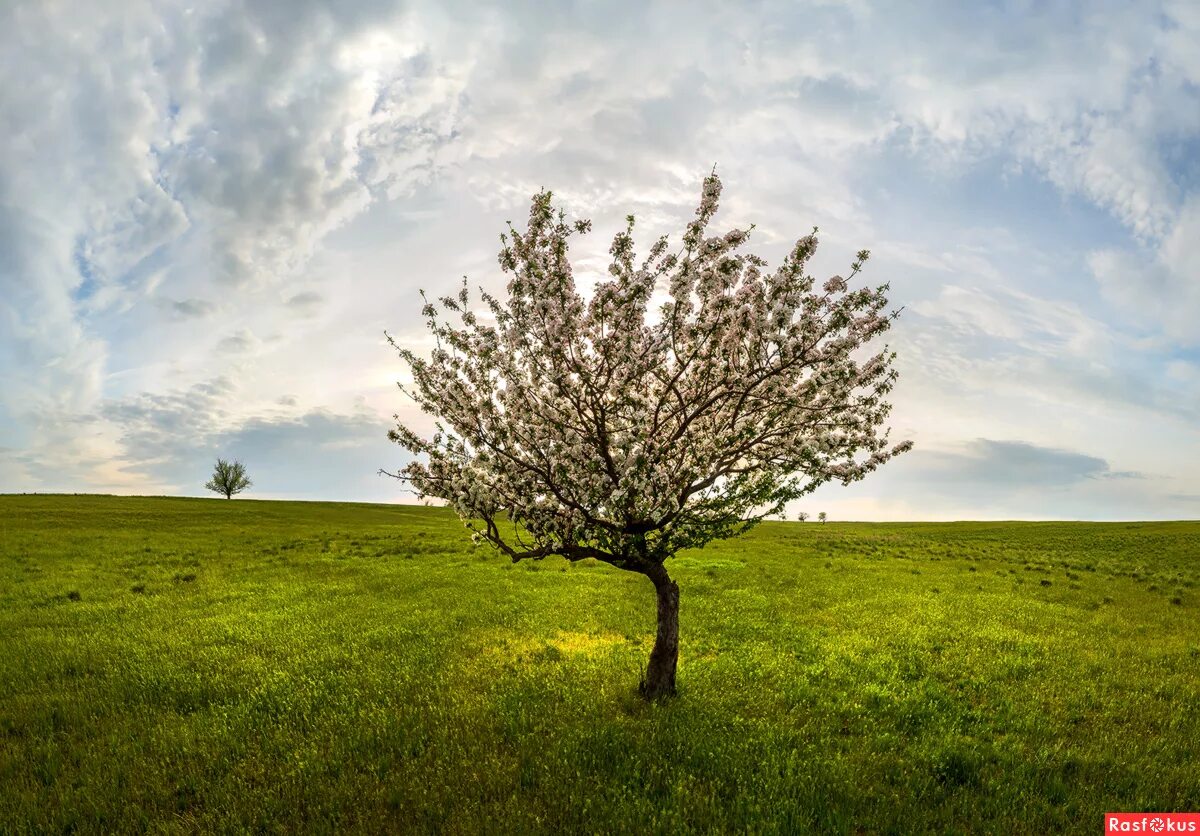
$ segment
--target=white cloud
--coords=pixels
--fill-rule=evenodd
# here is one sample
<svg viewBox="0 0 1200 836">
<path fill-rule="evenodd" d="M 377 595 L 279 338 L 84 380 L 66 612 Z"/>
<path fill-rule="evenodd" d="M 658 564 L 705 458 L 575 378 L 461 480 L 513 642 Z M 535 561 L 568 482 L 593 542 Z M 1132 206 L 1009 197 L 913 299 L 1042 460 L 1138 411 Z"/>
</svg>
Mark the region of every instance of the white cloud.
<svg viewBox="0 0 1200 836">
<path fill-rule="evenodd" d="M 156 355 L 191 343 L 173 321 L 206 318 L 219 310 L 234 318 L 255 286 L 279 283 L 303 265 L 325 235 L 365 209 L 379 193 L 397 194 L 428 175 L 433 155 L 452 130 L 462 81 L 424 54 L 417 28 L 393 2 L 343 4 L 334 16 L 321 3 L 220 3 L 197 7 L 131 2 L 86 7 L 57 3 L 8 5 L 0 14 L 0 65 L 19 69 L 20 82 L 0 89 L 0 117 L 11 127 L 0 140 L 0 314 L 5 324 L 0 361 L 15 418 L 33 427 L 29 443 L 50 471 L 79 474 L 112 452 L 106 445 L 70 432 L 75 416 L 98 403 L 104 393 L 103 373 L 112 345 L 105 333 L 137 319 Z M 244 326 L 217 344 L 218 356 L 250 347 Z M 375 32 L 388 33 L 380 49 L 370 49 Z"/>
<path fill-rule="evenodd" d="M 1200 196 L 1192 196 L 1183 207 L 1170 232 L 1157 249 L 1099 249 L 1089 255 L 1089 264 L 1105 298 L 1132 319 L 1148 327 L 1160 327 L 1182 344 L 1200 345 L 1200 260 Z"/>
</svg>

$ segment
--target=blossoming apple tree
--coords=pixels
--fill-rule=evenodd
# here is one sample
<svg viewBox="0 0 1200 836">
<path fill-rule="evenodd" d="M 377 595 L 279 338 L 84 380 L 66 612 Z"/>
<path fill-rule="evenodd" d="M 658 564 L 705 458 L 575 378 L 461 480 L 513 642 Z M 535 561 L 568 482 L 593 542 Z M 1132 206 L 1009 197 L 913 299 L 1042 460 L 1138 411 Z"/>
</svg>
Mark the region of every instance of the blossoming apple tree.
<svg viewBox="0 0 1200 836">
<path fill-rule="evenodd" d="M 423 437 L 399 423 L 388 435 L 415 456 L 396 476 L 408 481 L 420 496 L 445 499 L 475 535 L 516 561 L 558 555 L 572 562 L 590 558 L 648 577 L 657 593 L 658 632 L 640 692 L 652 700 L 676 692 L 679 590 L 666 561 L 679 551 L 737 535 L 827 481 L 855 482 L 912 445 L 888 443 L 888 394 L 897 379 L 888 347 L 870 353 L 862 348 L 888 329 L 896 313 L 887 312 L 887 287 L 851 287 L 869 253 L 859 252 L 848 277 L 834 276 L 819 286 L 804 271 L 817 246 L 816 230 L 800 239 L 773 273 L 759 256 L 739 253 L 751 230 L 706 235 L 722 189 L 715 172 L 703 182 L 701 202 L 675 253 L 663 236 L 639 265 L 635 260 L 632 217 L 611 243 L 609 275 L 585 298 L 576 288 L 567 249 L 570 236 L 590 231 L 590 221 L 567 222 L 546 191 L 534 196 L 526 230 L 501 234 L 500 268 L 510 276 L 507 301 L 481 291 L 475 305 L 464 281 L 460 292 L 422 309 L 437 345 L 426 358 L 388 338 L 411 370 L 412 385 L 400 387 L 438 421 L 432 437 Z"/>
</svg>

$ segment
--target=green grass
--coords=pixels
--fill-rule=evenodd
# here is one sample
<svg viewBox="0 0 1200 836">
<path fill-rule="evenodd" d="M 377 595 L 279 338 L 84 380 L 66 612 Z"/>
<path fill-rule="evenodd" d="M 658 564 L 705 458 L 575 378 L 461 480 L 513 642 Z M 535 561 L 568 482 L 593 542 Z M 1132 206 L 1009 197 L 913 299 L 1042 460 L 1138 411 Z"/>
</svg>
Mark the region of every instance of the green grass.
<svg viewBox="0 0 1200 836">
<path fill-rule="evenodd" d="M 1098 832 L 1106 810 L 1200 810 L 1200 523 L 765 524 L 747 537 L 679 556 L 668 565 L 681 586 L 680 696 L 664 705 L 645 705 L 634 695 L 652 640 L 654 605 L 649 581 L 608 567 L 552 561 L 514 566 L 484 547 L 471 547 L 461 526 L 445 510 L 373 505 L 78 496 L 4 496 L 0 498 L 0 833 L 125 831 L 610 832 Z"/>
</svg>

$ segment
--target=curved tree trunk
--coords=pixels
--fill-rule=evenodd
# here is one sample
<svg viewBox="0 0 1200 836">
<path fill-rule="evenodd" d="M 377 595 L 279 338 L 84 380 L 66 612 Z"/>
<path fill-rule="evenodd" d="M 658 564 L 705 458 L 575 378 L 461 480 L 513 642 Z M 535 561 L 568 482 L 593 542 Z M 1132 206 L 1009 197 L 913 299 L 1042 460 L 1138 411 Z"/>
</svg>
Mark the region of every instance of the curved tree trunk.
<svg viewBox="0 0 1200 836">
<path fill-rule="evenodd" d="M 655 700 L 675 694 L 679 636 L 678 612 L 679 606 L 679 585 L 671 579 L 662 565 L 656 565 L 646 573 L 655 586 L 657 598 L 657 632 L 655 644 L 650 656 L 648 668 L 639 690 L 643 697 L 649 700 Z"/>
</svg>

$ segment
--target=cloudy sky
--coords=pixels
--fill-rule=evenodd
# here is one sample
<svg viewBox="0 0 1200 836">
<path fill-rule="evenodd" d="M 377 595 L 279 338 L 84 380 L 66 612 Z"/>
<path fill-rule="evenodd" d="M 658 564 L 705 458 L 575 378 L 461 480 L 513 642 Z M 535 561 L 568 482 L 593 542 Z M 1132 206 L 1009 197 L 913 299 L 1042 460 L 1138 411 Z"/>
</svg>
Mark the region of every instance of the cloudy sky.
<svg viewBox="0 0 1200 836">
<path fill-rule="evenodd" d="M 889 283 L 902 316 L 888 340 L 899 353 L 894 436 L 913 438 L 917 449 L 851 488 L 828 487 L 796 507 L 841 519 L 1200 518 L 1200 4 L 1134 3 L 520 3 L 275 0 L 93 3 L 7 0 L 0 12 L 0 490 L 199 495 L 217 454 L 246 461 L 260 497 L 405 501 L 400 485 L 376 473 L 403 464 L 402 451 L 384 438 L 394 412 L 411 412 L 395 385 L 403 370 L 382 332 L 422 345 L 418 288 L 445 293 L 462 277 L 498 290 L 498 235 L 508 218 L 520 223 L 536 190 L 551 187 L 571 216 L 593 218 L 595 230 L 575 252 L 581 271 L 602 269 L 608 240 L 632 211 L 646 246 L 661 232 L 678 237 L 715 162 L 726 188 L 718 226 L 757 224 L 751 248 L 774 263 L 812 225 L 822 229 L 817 276 L 843 271 L 859 247 L 872 249 L 866 280 Z"/>
</svg>

